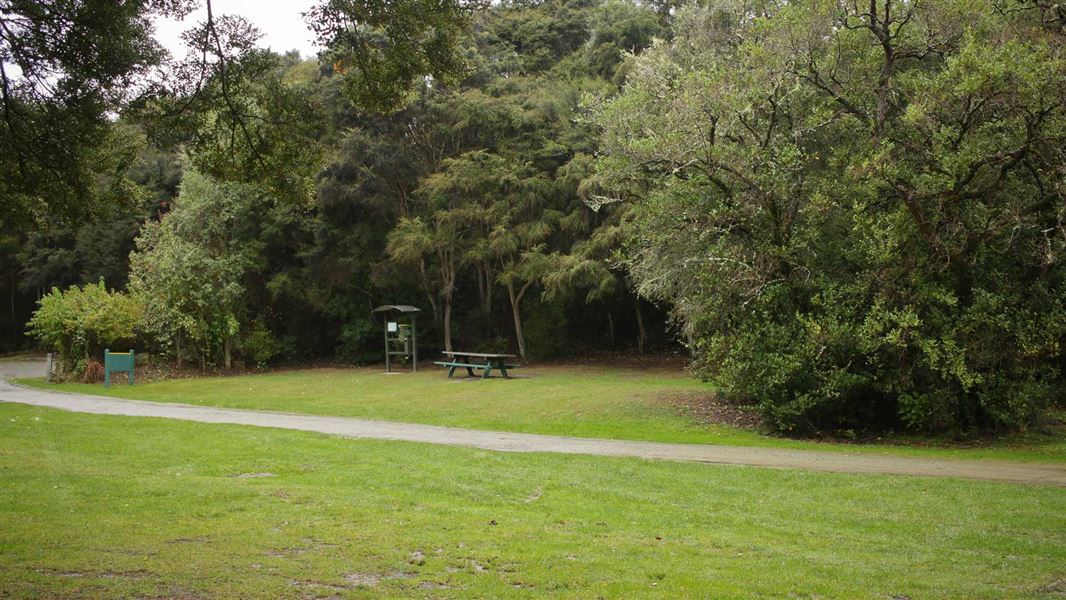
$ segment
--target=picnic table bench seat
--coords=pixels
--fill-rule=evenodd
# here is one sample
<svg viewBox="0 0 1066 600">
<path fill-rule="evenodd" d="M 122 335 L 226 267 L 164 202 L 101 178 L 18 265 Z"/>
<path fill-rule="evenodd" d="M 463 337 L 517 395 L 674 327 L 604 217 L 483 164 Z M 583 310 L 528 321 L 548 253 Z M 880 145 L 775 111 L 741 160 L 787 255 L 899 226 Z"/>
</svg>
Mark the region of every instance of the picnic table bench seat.
<svg viewBox="0 0 1066 600">
<path fill-rule="evenodd" d="M 499 370 L 503 378 L 509 378 L 508 369 L 520 368 L 520 365 L 508 363 L 507 359 L 516 357 L 510 354 L 474 353 L 453 351 L 443 352 L 450 357 L 444 360 L 434 361 L 434 364 L 448 368 L 448 378 L 452 377 L 457 368 L 465 368 L 469 377 L 475 377 L 474 369 L 482 369 L 481 378 L 488 378 L 493 370 Z"/>
</svg>

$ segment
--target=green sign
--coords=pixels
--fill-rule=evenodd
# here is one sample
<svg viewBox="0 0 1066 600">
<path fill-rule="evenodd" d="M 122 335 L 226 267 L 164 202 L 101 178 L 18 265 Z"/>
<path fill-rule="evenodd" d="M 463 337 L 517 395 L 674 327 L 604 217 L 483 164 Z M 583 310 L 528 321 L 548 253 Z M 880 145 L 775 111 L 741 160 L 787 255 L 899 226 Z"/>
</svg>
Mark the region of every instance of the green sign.
<svg viewBox="0 0 1066 600">
<path fill-rule="evenodd" d="M 128 372 L 128 383 L 132 385 L 134 382 L 135 357 L 133 349 L 126 353 L 112 353 L 109 349 L 105 349 L 104 358 L 104 387 L 110 387 L 112 372 Z"/>
</svg>

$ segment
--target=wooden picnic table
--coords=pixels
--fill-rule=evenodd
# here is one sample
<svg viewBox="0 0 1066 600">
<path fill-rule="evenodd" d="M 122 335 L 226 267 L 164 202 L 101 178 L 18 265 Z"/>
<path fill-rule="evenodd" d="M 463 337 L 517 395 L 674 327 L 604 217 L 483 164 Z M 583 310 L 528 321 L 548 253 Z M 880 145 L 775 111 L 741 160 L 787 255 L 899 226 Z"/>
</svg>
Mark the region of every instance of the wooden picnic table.
<svg viewBox="0 0 1066 600">
<path fill-rule="evenodd" d="M 443 354 L 448 355 L 450 360 L 442 361 L 435 361 L 435 364 L 448 368 L 448 378 L 452 377 L 456 369 L 462 367 L 466 369 L 469 376 L 475 377 L 474 369 L 482 369 L 481 378 L 488 378 L 492 370 L 499 370 L 504 378 L 509 378 L 508 369 L 518 368 L 520 365 L 508 364 L 508 359 L 516 358 L 515 354 L 482 353 L 451 351 L 444 351 Z"/>
</svg>

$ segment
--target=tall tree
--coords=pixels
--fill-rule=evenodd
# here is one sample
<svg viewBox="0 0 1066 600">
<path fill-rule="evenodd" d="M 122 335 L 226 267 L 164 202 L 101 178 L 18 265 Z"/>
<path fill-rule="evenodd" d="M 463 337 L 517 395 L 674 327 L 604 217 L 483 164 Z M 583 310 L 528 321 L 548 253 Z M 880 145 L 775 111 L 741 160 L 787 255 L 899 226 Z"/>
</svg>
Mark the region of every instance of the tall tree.
<svg viewBox="0 0 1066 600">
<path fill-rule="evenodd" d="M 659 44 L 633 61 L 624 93 L 594 109 L 603 130 L 599 180 L 613 199 L 629 201 L 631 271 L 645 295 L 672 303 L 693 344 L 701 369 L 737 396 L 758 402 L 774 425 L 789 430 L 904 424 L 915 429 L 994 428 L 1028 423 L 1040 405 L 1061 392 L 1064 373 L 1057 365 L 1066 333 L 1066 278 L 1060 258 L 1066 248 L 1061 173 L 1066 163 L 1066 66 L 1059 14 L 1038 2 L 1019 2 L 1011 8 L 963 0 L 842 2 L 815 0 L 807 2 L 715 2 L 680 12 L 673 42 Z"/>
<path fill-rule="evenodd" d="M 257 250 L 255 240 L 241 231 L 253 221 L 250 217 L 261 201 L 255 190 L 241 184 L 221 183 L 187 169 L 174 210 L 160 221 L 147 223 L 137 241 L 137 249 L 131 256 L 130 292 L 146 306 L 146 329 L 180 362 L 183 355 L 183 342 L 191 343 L 203 366 L 218 359 L 227 370 L 232 366 L 234 343 L 239 332 L 246 291 L 245 279 Z"/>
<path fill-rule="evenodd" d="M 445 351 L 453 351 L 452 328 L 452 316 L 456 284 L 461 267 L 461 257 L 466 247 L 464 234 L 467 224 L 459 212 L 445 209 L 434 212 L 426 221 L 419 217 L 402 219 L 389 234 L 387 247 L 390 258 L 402 264 L 415 264 L 419 266 L 427 282 L 435 281 L 436 285 L 428 290 L 430 296 L 439 298 L 442 306 L 443 342 Z M 432 274 L 426 273 L 432 268 Z"/>
<path fill-rule="evenodd" d="M 124 148 L 122 132 L 115 129 L 107 114 L 120 108 L 140 89 L 139 82 L 166 54 L 153 38 L 152 18 L 158 14 L 183 15 L 191 3 L 185 0 L 143 0 L 118 3 L 106 0 L 64 1 L 42 0 L 6 0 L 0 4 L 0 203 L 5 224 L 27 224 L 36 219 L 78 219 L 93 216 L 106 192 L 99 175 L 121 179 L 131 156 Z"/>
<path fill-rule="evenodd" d="M 459 42 L 466 29 L 472 12 L 487 5 L 484 0 L 401 0 L 366 2 L 352 2 L 348 0 L 324 0 L 306 13 L 306 20 L 325 50 L 322 56 L 335 72 L 343 76 L 345 93 L 360 106 L 379 111 L 393 110 L 408 100 L 416 84 L 428 78 L 447 84 L 458 82 L 465 66 Z"/>
</svg>

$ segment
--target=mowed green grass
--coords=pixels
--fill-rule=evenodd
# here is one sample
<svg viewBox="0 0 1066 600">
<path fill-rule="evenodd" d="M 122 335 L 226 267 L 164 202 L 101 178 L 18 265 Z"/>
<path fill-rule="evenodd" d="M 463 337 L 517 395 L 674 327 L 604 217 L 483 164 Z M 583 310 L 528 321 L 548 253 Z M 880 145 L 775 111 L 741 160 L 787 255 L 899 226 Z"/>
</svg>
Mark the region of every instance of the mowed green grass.
<svg viewBox="0 0 1066 600">
<path fill-rule="evenodd" d="M 78 414 L 0 403 L 0 596 L 86 598 L 418 597 L 717 598 L 1040 598 L 1062 591 L 1066 583 L 1066 495 L 1058 488 L 938 479 L 851 475 L 545 454 L 510 454 L 397 442 L 357 441 L 301 432 L 149 419 Z"/>
<path fill-rule="evenodd" d="M 913 444 L 835 444 L 786 439 L 728 426 L 700 424 L 666 400 L 672 397 L 713 393 L 714 388 L 677 371 L 612 367 L 554 366 L 522 369 L 518 379 L 448 379 L 442 369 L 433 368 L 414 373 L 387 375 L 378 368 L 322 369 L 277 372 L 234 377 L 208 377 L 159 381 L 104 389 L 100 384 L 48 384 L 41 380 L 19 380 L 25 384 L 48 389 L 145 400 L 250 409 L 356 417 L 506 431 L 632 440 L 781 447 L 851 452 L 1055 462 L 1066 461 L 1066 433 L 1060 429 L 1056 435 L 1025 433 L 970 447 L 942 446 L 920 440 Z"/>
</svg>

